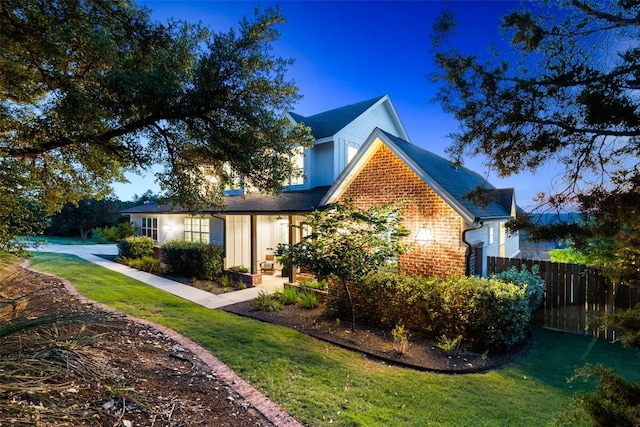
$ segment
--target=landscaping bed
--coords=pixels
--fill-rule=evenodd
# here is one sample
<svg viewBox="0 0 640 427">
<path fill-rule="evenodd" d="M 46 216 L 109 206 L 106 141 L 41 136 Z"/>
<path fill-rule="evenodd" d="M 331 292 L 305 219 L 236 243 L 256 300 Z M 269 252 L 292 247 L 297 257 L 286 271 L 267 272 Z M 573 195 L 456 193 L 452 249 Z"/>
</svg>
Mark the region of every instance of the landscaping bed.
<svg viewBox="0 0 640 427">
<path fill-rule="evenodd" d="M 364 325 L 356 325 L 355 332 L 351 332 L 350 321 L 332 318 L 324 314 L 324 305 L 311 309 L 306 309 L 293 305 L 287 305 L 279 311 L 263 311 L 255 309 L 251 302 L 244 302 L 222 308 L 226 311 L 294 329 L 314 337 L 364 354 L 371 358 L 387 363 L 428 371 L 447 373 L 466 373 L 481 372 L 499 367 L 512 361 L 525 352 L 528 347 L 526 343 L 508 352 L 483 354 L 463 351 L 448 353 L 439 348 L 435 342 L 415 336 L 409 336 L 409 345 L 405 352 L 401 353 L 391 331 Z"/>
<path fill-rule="evenodd" d="M 248 403 L 208 365 L 197 355 L 155 327 L 103 309 L 69 293 L 60 279 L 11 266 L 0 271 L 0 295 L 5 309 L 0 318 L 4 327 L 50 316 L 62 318 L 73 312 L 79 322 L 67 326 L 45 327 L 33 331 L 27 330 L 4 337 L 0 354 L 4 376 L 0 399 L 0 424 L 68 426 L 76 425 L 107 426 L 186 426 L 206 425 L 227 426 L 273 426 L 268 420 Z M 27 300 L 24 304 L 5 304 L 13 300 L 21 302 Z"/>
</svg>

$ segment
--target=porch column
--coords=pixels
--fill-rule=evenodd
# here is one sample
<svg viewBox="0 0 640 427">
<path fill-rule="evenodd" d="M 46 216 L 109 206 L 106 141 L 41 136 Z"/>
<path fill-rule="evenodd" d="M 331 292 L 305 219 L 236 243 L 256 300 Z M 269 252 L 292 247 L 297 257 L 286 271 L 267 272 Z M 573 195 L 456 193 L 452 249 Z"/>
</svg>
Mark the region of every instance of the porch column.
<svg viewBox="0 0 640 427">
<path fill-rule="evenodd" d="M 258 274 L 257 244 L 257 219 L 256 215 L 251 215 L 250 218 L 250 274 Z"/>
<path fill-rule="evenodd" d="M 288 231 L 289 237 L 289 244 L 292 245 L 296 243 L 295 238 L 294 225 L 293 220 L 294 222 L 294 215 L 289 215 L 288 223 L 289 225 Z M 296 269 L 291 261 L 288 265 L 289 273 L 289 283 L 295 283 L 296 279 L 295 275 Z"/>
</svg>

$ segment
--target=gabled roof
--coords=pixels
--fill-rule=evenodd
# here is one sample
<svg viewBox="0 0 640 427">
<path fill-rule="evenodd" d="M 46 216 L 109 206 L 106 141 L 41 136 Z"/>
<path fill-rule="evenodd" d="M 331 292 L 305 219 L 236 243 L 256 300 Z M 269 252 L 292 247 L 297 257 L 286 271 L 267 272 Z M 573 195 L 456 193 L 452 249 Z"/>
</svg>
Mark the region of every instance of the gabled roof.
<svg viewBox="0 0 640 427">
<path fill-rule="evenodd" d="M 441 197 L 469 223 L 473 222 L 479 219 L 500 218 L 507 218 L 511 216 L 512 208 L 514 202 L 514 189 L 497 189 L 482 176 L 475 172 L 462 166 L 456 166 L 451 162 L 435 154 L 407 142 L 379 129 L 375 129 L 353 160 L 338 178 L 321 202 L 321 204 L 328 204 L 336 201 L 381 144 L 385 145 L 405 163 L 409 168 Z M 497 192 L 497 197 L 493 198 L 485 207 L 467 200 L 464 196 L 478 187 Z"/>
<path fill-rule="evenodd" d="M 202 213 L 239 214 L 262 213 L 262 214 L 273 213 L 311 212 L 317 208 L 320 201 L 329 189 L 328 185 L 308 190 L 299 191 L 283 192 L 278 195 L 274 195 L 254 193 L 232 196 L 225 196 L 224 201 L 227 206 L 223 209 L 204 208 Z M 148 214 L 177 213 L 186 214 L 188 211 L 178 206 L 173 206 L 169 204 L 150 203 L 137 206 L 121 211 L 122 214 Z"/>
<path fill-rule="evenodd" d="M 317 140 L 330 137 L 336 134 L 376 104 L 389 96 L 385 95 L 364 101 L 323 112 L 318 114 L 306 117 L 294 112 L 289 112 L 290 117 L 297 123 L 303 122 L 307 126 L 311 128 L 313 137 Z"/>
</svg>

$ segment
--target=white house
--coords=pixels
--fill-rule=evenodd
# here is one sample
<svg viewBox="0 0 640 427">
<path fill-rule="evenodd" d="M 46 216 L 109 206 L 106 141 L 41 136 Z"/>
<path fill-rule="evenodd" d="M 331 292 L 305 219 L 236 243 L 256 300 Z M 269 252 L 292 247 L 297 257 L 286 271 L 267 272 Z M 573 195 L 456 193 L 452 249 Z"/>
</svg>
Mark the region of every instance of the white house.
<svg viewBox="0 0 640 427">
<path fill-rule="evenodd" d="M 316 143 L 310 148 L 305 148 L 293 162 L 303 170 L 303 178 L 290 181 L 279 196 L 254 193 L 245 194 L 241 187 L 227 192 L 225 210 L 205 209 L 200 216 L 192 216 L 178 206 L 150 204 L 134 207 L 123 211 L 138 227 L 141 235 L 152 237 L 159 245 L 174 239 L 207 242 L 225 247 L 226 267 L 239 265 L 248 266 L 252 272 L 259 273 L 259 264 L 280 243 L 296 243 L 307 231 L 303 225 L 304 214 L 349 196 L 356 203 L 364 206 L 396 197 L 415 197 L 421 209 L 411 214 L 406 226 L 414 232 L 408 239 L 414 247 L 404 262 L 407 272 L 421 274 L 440 274 L 426 264 L 443 264 L 437 257 L 455 266 L 446 271 L 464 274 L 484 271 L 483 259 L 488 255 L 515 256 L 519 253 L 519 238 L 506 233 L 504 223 L 515 215 L 514 190 L 497 190 L 477 174 L 463 167 L 456 167 L 446 160 L 412 144 L 389 97 L 387 95 L 310 116 L 290 112 L 285 115 L 293 123 L 303 123 L 311 128 Z M 474 205 L 462 196 L 479 185 L 495 193 L 496 199 L 488 208 Z M 428 244 L 415 243 L 415 237 L 421 230 L 436 238 Z M 397 166 L 389 170 L 391 164 Z"/>
</svg>

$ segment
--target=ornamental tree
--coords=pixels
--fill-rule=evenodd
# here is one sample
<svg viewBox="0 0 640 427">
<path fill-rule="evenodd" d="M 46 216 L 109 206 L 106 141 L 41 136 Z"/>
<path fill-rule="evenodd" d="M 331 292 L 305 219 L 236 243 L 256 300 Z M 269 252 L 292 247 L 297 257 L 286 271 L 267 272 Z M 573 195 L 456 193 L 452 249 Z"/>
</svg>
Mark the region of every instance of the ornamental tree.
<svg viewBox="0 0 640 427">
<path fill-rule="evenodd" d="M 247 185 L 266 191 L 278 191 L 283 177 L 296 172 L 289 160 L 296 146 L 309 144 L 311 139 L 307 128 L 290 126 L 281 119 L 282 112 L 298 100 L 297 88 L 284 76 L 292 61 L 274 56 L 270 50 L 279 35 L 276 27 L 285 21 L 277 9 L 257 12 L 252 20 L 243 19 L 237 29 L 215 33 L 204 27 L 181 22 L 156 23 L 150 20 L 148 11 L 127 0 L 3 0 L 0 4 L 0 154 L 2 185 L 0 198 L 17 196 L 37 201 L 49 213 L 57 211 L 66 203 L 108 195 L 112 181 L 125 181 L 124 172 L 145 170 L 155 164 L 165 168 L 156 175 L 166 198 L 196 212 L 204 205 L 220 205 L 221 189 L 233 178 L 227 171 L 242 175 Z M 0 206 L 0 223 L 7 223 L 12 213 Z"/>
<path fill-rule="evenodd" d="M 338 203 L 325 210 L 317 210 L 307 215 L 303 222 L 313 230 L 310 234 L 302 238 L 301 242 L 291 245 L 279 245 L 278 255 L 288 254 L 294 265 L 303 266 L 320 278 L 333 278 L 340 282 L 348 298 L 352 316 L 352 331 L 355 327 L 355 315 L 349 287 L 358 279 L 396 259 L 405 249 L 401 241 L 402 237 L 408 235 L 408 231 L 399 224 L 402 218 L 400 207 L 391 204 L 363 209 L 357 207 L 349 200 L 342 203 Z"/>
</svg>

